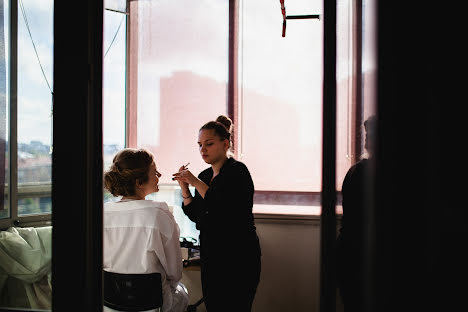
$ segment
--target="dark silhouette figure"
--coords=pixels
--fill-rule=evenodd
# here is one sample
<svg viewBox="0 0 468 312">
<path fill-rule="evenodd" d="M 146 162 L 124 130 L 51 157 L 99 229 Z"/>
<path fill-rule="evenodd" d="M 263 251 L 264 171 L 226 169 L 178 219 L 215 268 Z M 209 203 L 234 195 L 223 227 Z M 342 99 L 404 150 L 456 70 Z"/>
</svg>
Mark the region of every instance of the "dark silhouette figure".
<svg viewBox="0 0 468 312">
<path fill-rule="evenodd" d="M 365 210 L 370 209 L 372 200 L 374 168 L 373 163 L 373 158 L 375 150 L 375 146 L 376 116 L 370 116 L 364 123 L 364 127 L 366 132 L 365 141 L 365 147 L 369 157 L 363 158 L 352 166 L 348 171 L 344 179 L 342 186 L 342 198 L 343 214 L 342 221 L 337 240 L 337 285 L 345 311 L 363 311 L 364 278 L 365 274 L 364 270 L 366 263 L 365 258 L 366 225 Z"/>
</svg>

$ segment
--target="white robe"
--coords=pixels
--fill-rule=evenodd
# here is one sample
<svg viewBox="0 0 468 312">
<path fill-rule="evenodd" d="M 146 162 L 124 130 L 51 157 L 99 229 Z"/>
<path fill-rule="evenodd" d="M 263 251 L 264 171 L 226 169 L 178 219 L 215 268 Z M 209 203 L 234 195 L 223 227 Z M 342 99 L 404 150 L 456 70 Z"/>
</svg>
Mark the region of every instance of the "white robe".
<svg viewBox="0 0 468 312">
<path fill-rule="evenodd" d="M 111 202 L 104 203 L 104 256 L 103 267 L 105 271 L 120 273 L 131 273 L 135 274 L 160 272 L 162 279 L 163 301 L 162 311 L 181 312 L 186 310 L 189 300 L 186 288 L 179 282 L 182 277 L 183 264 L 179 238 L 180 229 L 166 203 L 149 200 L 133 200 L 129 201 Z M 105 311 L 113 311 L 105 307 Z"/>
</svg>

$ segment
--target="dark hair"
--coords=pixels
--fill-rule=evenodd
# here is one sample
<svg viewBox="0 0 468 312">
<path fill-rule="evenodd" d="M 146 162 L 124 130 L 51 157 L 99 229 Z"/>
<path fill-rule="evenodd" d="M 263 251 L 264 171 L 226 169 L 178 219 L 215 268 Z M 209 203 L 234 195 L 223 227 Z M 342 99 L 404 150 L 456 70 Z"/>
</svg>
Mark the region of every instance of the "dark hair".
<svg viewBox="0 0 468 312">
<path fill-rule="evenodd" d="M 370 115 L 364 122 L 364 127 L 366 132 L 365 136 L 364 147 L 367 151 L 369 155 L 373 154 L 375 151 L 376 136 L 377 126 L 377 119 L 376 115 Z"/>
<path fill-rule="evenodd" d="M 230 143 L 231 141 L 231 134 L 232 120 L 228 117 L 224 115 L 221 115 L 217 117 L 216 121 L 210 121 L 201 127 L 199 131 L 204 130 L 214 130 L 215 134 L 215 135 L 219 136 L 222 140 L 227 139 Z"/>
<path fill-rule="evenodd" d="M 364 127 L 366 131 L 367 132 L 371 132 L 369 133 L 375 134 L 377 123 L 377 119 L 376 115 L 370 115 L 364 122 Z"/>
<path fill-rule="evenodd" d="M 131 196 L 135 195 L 135 186 L 137 180 L 140 183 L 144 183 L 148 181 L 148 171 L 154 159 L 152 154 L 148 151 L 144 149 L 125 148 L 117 153 L 113 158 L 113 162 L 108 171 L 104 172 L 104 187 L 114 196 Z"/>
</svg>

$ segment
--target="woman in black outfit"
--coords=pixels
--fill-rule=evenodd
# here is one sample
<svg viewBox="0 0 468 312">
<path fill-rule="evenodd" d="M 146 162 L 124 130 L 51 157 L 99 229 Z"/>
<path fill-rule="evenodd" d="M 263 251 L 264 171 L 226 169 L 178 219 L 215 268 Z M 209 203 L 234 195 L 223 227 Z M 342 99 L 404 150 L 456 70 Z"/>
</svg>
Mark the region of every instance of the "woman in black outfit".
<svg viewBox="0 0 468 312">
<path fill-rule="evenodd" d="M 372 197 L 374 181 L 374 158 L 376 143 L 375 139 L 377 123 L 377 117 L 374 114 L 364 121 L 365 135 L 365 148 L 368 154 L 368 158 L 363 158 L 353 165 L 348 171 L 344 179 L 342 186 L 342 201 L 343 213 L 341 225 L 337 239 L 337 285 L 345 311 L 361 311 L 365 310 L 363 303 L 365 291 L 363 282 L 366 263 L 365 251 L 366 227 L 365 211 L 371 211 L 373 207 Z"/>
<path fill-rule="evenodd" d="M 182 207 L 185 214 L 193 221 L 200 232 L 200 248 L 202 289 L 207 310 L 214 312 L 235 311 L 250 311 L 259 282 L 261 267 L 261 251 L 252 212 L 254 188 L 253 182 L 246 165 L 229 156 L 231 120 L 223 115 L 218 117 L 216 121 L 211 121 L 202 126 L 199 132 L 198 143 L 201 156 L 211 167 L 203 171 L 196 177 L 187 169 L 183 165 L 174 176 L 174 180 L 178 181 L 182 191 L 183 203 Z M 189 185 L 195 186 L 195 197 L 190 194 Z"/>
</svg>

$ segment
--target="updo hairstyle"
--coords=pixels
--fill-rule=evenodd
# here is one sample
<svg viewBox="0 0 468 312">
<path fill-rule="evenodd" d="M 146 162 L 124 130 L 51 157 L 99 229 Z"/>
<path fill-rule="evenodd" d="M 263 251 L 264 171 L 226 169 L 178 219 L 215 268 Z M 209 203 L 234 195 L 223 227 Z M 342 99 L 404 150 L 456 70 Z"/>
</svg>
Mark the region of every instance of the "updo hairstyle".
<svg viewBox="0 0 468 312">
<path fill-rule="evenodd" d="M 219 136 L 222 140 L 227 139 L 231 147 L 231 134 L 232 120 L 228 117 L 224 115 L 221 115 L 217 117 L 216 121 L 210 121 L 201 127 L 199 131 L 204 130 L 214 130 L 215 135 Z"/>
<path fill-rule="evenodd" d="M 148 151 L 144 149 L 125 148 L 117 153 L 113 158 L 113 162 L 108 171 L 104 172 L 104 187 L 114 196 L 134 196 L 136 192 L 135 187 L 137 181 L 141 184 L 148 182 L 148 172 L 150 167 L 153 162 L 153 155 Z"/>
</svg>

